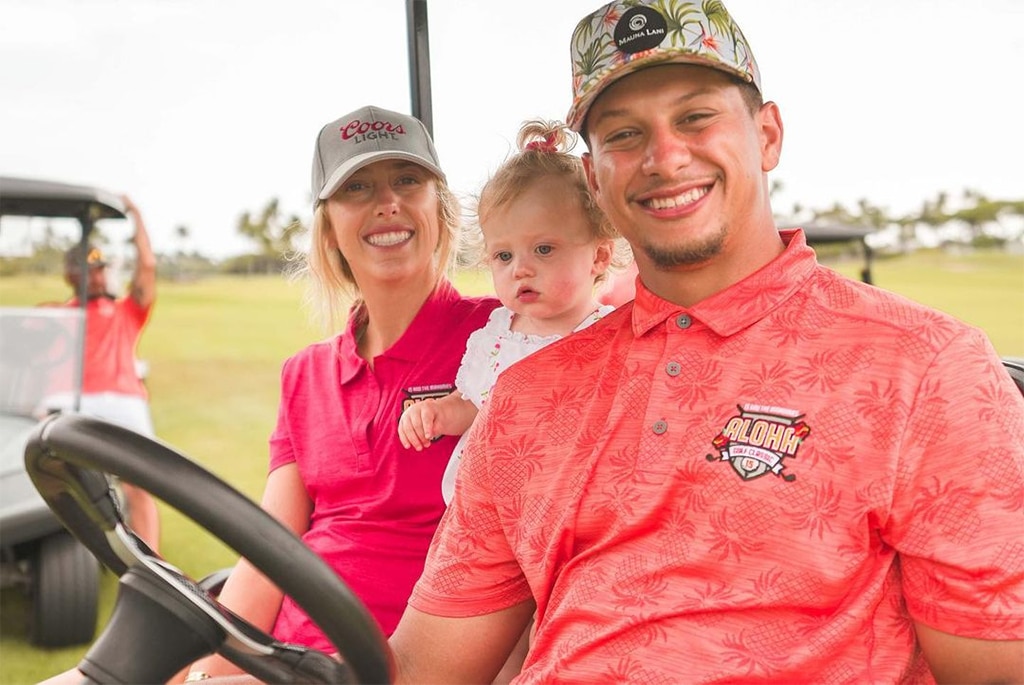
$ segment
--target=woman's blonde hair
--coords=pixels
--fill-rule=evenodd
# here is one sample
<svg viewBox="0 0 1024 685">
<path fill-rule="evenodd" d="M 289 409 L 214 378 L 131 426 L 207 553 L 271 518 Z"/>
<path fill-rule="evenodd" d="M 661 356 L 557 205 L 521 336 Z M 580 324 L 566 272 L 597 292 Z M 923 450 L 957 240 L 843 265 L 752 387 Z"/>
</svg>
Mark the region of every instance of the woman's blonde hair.
<svg viewBox="0 0 1024 685">
<path fill-rule="evenodd" d="M 508 205 L 538 182 L 554 179 L 562 182 L 569 191 L 566 203 L 574 201 L 583 212 L 595 240 L 612 240 L 614 245 L 611 268 L 620 269 L 632 262 L 632 254 L 627 243 L 619 235 L 597 204 L 589 189 L 581 158 L 571 153 L 579 138 L 561 122 L 535 119 L 524 122 L 517 137 L 517 151 L 498 168 L 484 185 L 475 202 L 474 235 L 465 241 L 473 253 L 474 261 L 479 262 L 483 256 L 483 238 L 481 227 L 491 213 Z M 606 276 L 603 272 L 595 281 L 600 282 Z"/>
<path fill-rule="evenodd" d="M 291 272 L 292 279 L 306 279 L 305 304 L 312 318 L 329 333 L 338 331 L 350 315 L 363 312 L 361 294 L 349 264 L 338 248 L 332 246 L 330 221 L 326 209 L 326 200 L 315 203 L 309 245 L 306 251 L 297 255 Z M 440 281 L 451 269 L 461 223 L 461 207 L 457 198 L 444 180 L 432 174 L 438 202 L 439 239 L 435 252 L 436 280 Z"/>
</svg>

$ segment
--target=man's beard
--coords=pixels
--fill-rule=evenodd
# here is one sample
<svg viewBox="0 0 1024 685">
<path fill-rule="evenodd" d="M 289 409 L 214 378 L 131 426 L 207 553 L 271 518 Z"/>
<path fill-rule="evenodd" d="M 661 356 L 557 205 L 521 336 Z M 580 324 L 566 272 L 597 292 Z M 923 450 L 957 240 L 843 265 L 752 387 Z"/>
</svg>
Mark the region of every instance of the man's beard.
<svg viewBox="0 0 1024 685">
<path fill-rule="evenodd" d="M 727 231 L 723 225 L 718 232 L 699 243 L 684 246 L 664 247 L 641 243 L 640 248 L 654 264 L 658 269 L 668 269 L 680 266 L 691 266 L 702 263 L 719 254 L 724 244 Z"/>
</svg>

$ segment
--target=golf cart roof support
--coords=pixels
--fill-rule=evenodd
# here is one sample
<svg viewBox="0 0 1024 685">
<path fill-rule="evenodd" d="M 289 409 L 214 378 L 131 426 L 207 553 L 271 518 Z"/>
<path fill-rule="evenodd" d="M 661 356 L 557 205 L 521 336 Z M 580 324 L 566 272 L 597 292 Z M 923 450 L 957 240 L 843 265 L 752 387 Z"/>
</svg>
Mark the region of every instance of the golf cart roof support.
<svg viewBox="0 0 1024 685">
<path fill-rule="evenodd" d="M 94 216 L 97 212 L 88 206 L 78 217 L 81 227 L 78 256 L 78 282 L 76 286 L 78 301 L 84 313 L 88 300 L 89 267 L 87 246 L 94 227 Z M 75 387 L 80 389 L 84 387 L 85 339 L 88 324 L 84 316 L 81 323 L 82 333 L 78 338 L 78 348 L 75 369 Z M 77 413 L 81 408 L 81 392 L 74 393 L 73 410 Z"/>
<path fill-rule="evenodd" d="M 432 137 L 433 135 L 431 95 L 427 0 L 406 0 L 410 83 L 412 108 L 412 114 L 422 122 Z"/>
</svg>

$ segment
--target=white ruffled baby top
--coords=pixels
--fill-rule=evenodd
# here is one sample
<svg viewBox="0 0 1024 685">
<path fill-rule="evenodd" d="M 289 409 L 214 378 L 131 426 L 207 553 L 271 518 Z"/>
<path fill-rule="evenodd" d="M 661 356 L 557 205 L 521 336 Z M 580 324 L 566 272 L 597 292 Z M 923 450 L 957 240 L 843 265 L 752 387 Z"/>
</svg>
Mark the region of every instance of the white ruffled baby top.
<svg viewBox="0 0 1024 685">
<path fill-rule="evenodd" d="M 486 324 L 470 335 L 456 378 L 456 389 L 479 409 L 483 407 L 500 373 L 511 365 L 563 337 L 559 335 L 543 336 L 519 333 L 510 329 L 514 314 L 510 309 L 503 306 L 494 309 Z M 442 492 L 446 503 L 450 502 L 454 489 L 455 476 L 466 438 L 464 433 L 454 449 L 442 481 Z M 614 307 L 610 305 L 602 305 L 583 320 L 572 332 L 586 328 L 613 311 Z"/>
</svg>

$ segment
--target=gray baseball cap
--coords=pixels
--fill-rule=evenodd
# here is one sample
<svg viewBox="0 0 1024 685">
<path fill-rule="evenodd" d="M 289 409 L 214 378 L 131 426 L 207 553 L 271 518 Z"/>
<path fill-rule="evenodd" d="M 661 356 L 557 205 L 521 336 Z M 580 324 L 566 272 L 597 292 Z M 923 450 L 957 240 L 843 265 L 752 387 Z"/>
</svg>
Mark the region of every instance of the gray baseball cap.
<svg viewBox="0 0 1024 685">
<path fill-rule="evenodd" d="M 329 198 L 347 178 L 360 169 L 374 162 L 392 159 L 406 160 L 421 165 L 445 181 L 433 142 L 424 125 L 414 117 L 371 106 L 366 106 L 325 125 L 317 137 L 312 168 L 312 193 L 316 203 Z"/>
</svg>

